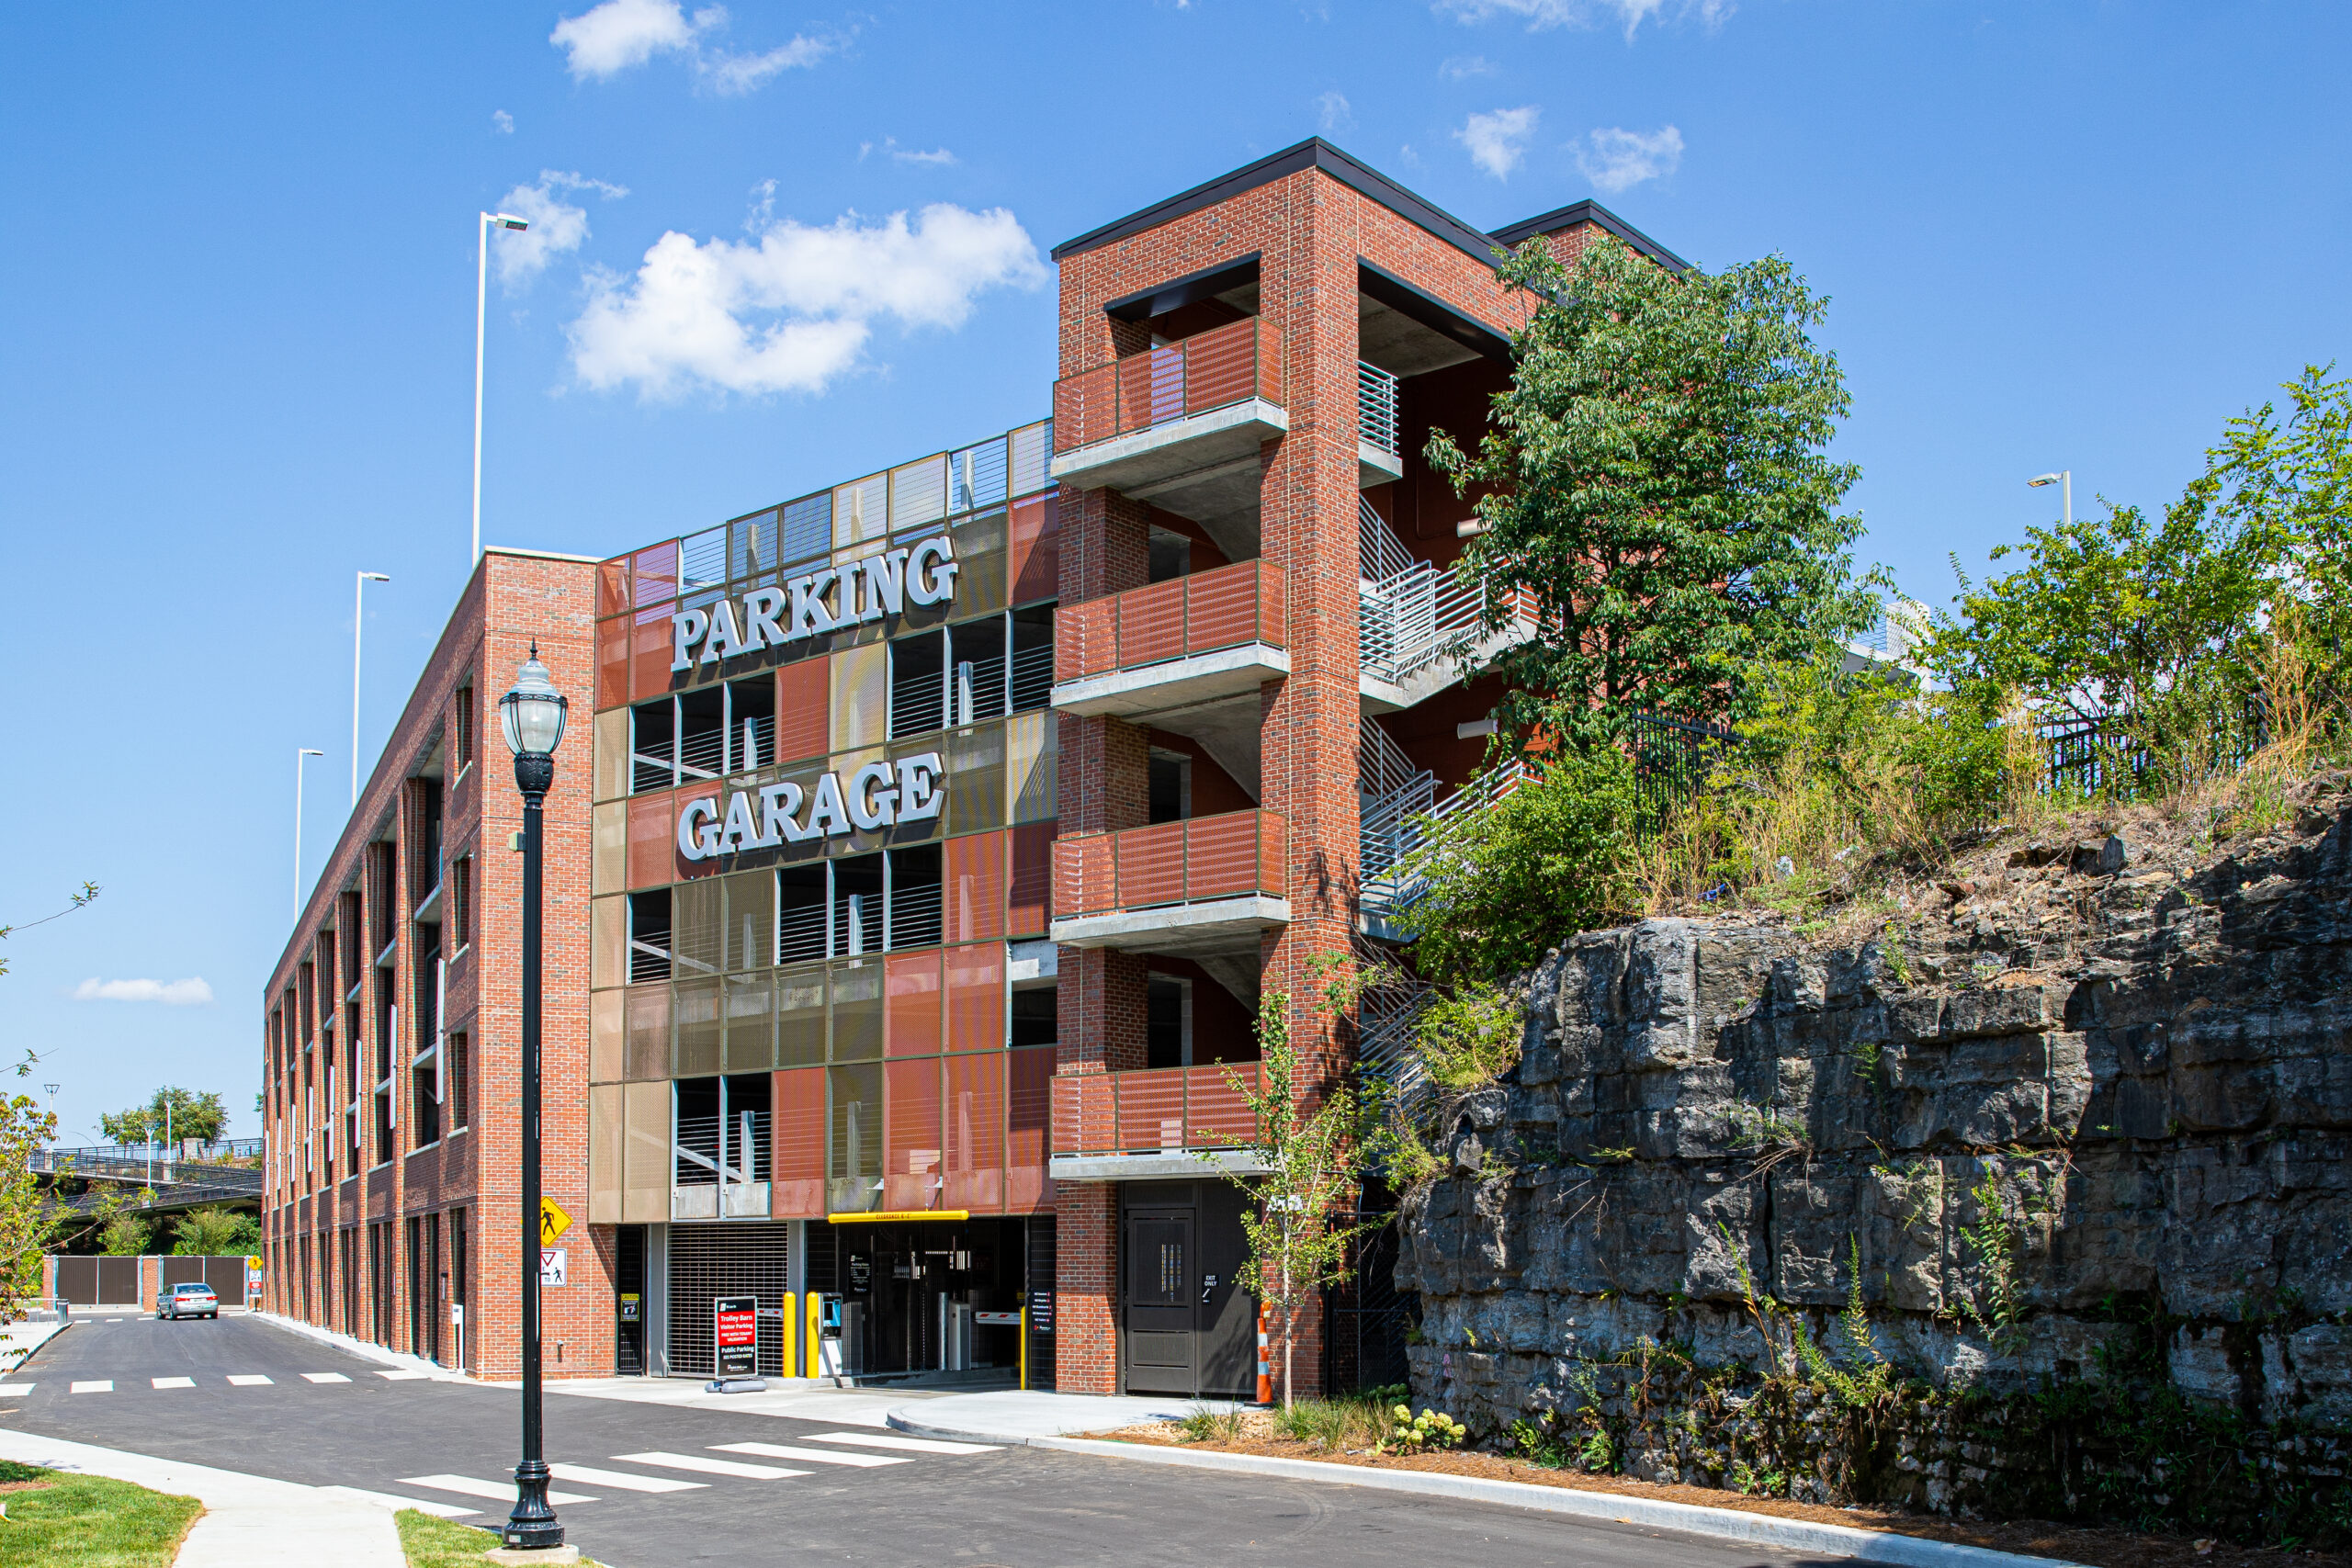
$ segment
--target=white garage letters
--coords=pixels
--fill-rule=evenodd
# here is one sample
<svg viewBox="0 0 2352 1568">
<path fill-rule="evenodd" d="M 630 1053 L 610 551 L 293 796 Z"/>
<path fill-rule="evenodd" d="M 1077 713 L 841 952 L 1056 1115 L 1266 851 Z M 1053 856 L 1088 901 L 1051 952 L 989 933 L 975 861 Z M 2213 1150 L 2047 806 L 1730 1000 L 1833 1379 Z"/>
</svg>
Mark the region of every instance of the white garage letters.
<svg viewBox="0 0 2352 1568">
<path fill-rule="evenodd" d="M 731 660 L 847 626 L 903 614 L 907 606 L 944 605 L 953 600 L 959 569 L 949 536 L 925 538 L 909 548 L 891 549 L 792 579 L 786 585 L 757 588 L 743 596 L 740 615 L 735 601 L 722 598 L 707 609 L 688 609 L 673 614 L 673 672 Z"/>
<path fill-rule="evenodd" d="M 943 754 L 933 751 L 862 765 L 845 780 L 833 771 L 820 775 L 812 790 L 789 781 L 728 794 L 723 809 L 717 795 L 690 800 L 680 810 L 675 837 L 681 857 L 692 863 L 751 850 L 773 848 L 939 818 L 945 794 Z"/>
</svg>

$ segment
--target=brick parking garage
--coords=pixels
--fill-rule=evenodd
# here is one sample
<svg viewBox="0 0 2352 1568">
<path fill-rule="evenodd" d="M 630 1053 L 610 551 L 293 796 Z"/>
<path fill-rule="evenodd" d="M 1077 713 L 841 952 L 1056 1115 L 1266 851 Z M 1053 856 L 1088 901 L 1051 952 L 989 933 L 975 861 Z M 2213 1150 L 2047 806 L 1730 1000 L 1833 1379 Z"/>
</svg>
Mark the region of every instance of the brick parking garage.
<svg viewBox="0 0 2352 1568">
<path fill-rule="evenodd" d="M 1496 692 L 1462 673 L 1488 595 L 1452 576 L 1468 512 L 1419 456 L 1433 427 L 1474 443 L 1525 308 L 1494 282 L 1492 249 L 1543 235 L 1565 256 L 1599 231 L 1681 265 L 1590 202 L 1482 234 L 1317 139 L 1064 243 L 1053 416 L 598 562 L 494 550 L 483 558 L 266 993 L 271 1306 L 491 1377 L 514 1371 L 517 860 L 503 846 L 520 814 L 501 752 L 478 770 L 477 741 L 533 637 L 580 717 L 548 803 L 546 1191 L 572 1218 L 563 1285 L 546 1291 L 549 1375 L 710 1374 L 714 1300 L 754 1297 L 764 1371 L 1011 1379 L 1077 1392 L 1250 1393 L 1255 1309 L 1238 1275 L 1246 1111 L 1227 1076 L 1250 1070 L 1261 998 L 1280 991 L 1318 1079 L 1395 1049 L 1415 998 L 1392 989 L 1336 1021 L 1309 1004 L 1309 961 L 1385 941 L 1389 869 L 1415 813 L 1466 807 Z M 1401 1374 L 1402 1323 L 1370 1277 L 1323 1314 L 1297 1358 L 1302 1392 Z"/>
</svg>

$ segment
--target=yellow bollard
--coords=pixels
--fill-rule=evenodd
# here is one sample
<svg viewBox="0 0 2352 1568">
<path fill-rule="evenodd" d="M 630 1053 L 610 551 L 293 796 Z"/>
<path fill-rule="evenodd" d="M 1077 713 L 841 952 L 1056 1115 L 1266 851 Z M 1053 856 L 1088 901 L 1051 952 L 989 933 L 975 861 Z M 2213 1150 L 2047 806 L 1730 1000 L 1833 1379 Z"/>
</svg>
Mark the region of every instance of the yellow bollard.
<svg viewBox="0 0 2352 1568">
<path fill-rule="evenodd" d="M 1019 1389 L 1026 1392 L 1028 1385 L 1028 1312 L 1025 1302 L 1020 1308 L 1018 1360 L 1019 1364 Z"/>
<path fill-rule="evenodd" d="M 821 1373 L 820 1339 L 821 1293 L 813 1291 L 807 1293 L 805 1300 L 805 1375 L 814 1379 Z"/>
<path fill-rule="evenodd" d="M 797 1328 L 797 1297 L 792 1292 L 784 1293 L 781 1329 L 781 1362 L 782 1375 L 787 1378 L 797 1376 L 797 1359 L 796 1340 Z"/>
</svg>

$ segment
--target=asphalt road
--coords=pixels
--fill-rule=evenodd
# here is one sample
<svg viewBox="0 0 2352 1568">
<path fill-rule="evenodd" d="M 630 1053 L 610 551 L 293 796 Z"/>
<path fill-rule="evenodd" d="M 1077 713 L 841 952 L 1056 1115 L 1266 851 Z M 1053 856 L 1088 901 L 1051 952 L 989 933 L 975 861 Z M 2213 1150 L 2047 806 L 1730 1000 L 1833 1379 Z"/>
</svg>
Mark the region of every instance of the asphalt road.
<svg viewBox="0 0 2352 1568">
<path fill-rule="evenodd" d="M 557 1395 L 545 1406 L 557 1492 L 587 1500 L 558 1504 L 571 1542 L 615 1568 L 819 1562 L 916 1568 L 1061 1568 L 1150 1563 L 1349 1568 L 1391 1562 L 1449 1568 L 1790 1568 L 1820 1561 L 1685 1536 L 1343 1486 L 1246 1477 L 1023 1448 L 957 1453 L 872 1446 L 893 1438 L 875 1426 Z M 450 1490 L 449 1481 L 507 1487 L 518 1443 L 514 1391 L 424 1379 L 389 1380 L 380 1365 L 249 1317 L 163 1323 L 151 1318 L 76 1321 L 0 1386 L 0 1427 L 314 1484 L 336 1483 L 481 1510 L 465 1521 L 495 1529 L 510 1504 Z M 713 1464 L 802 1472 L 772 1476 L 695 1468 Z M 741 1442 L 797 1450 L 784 1456 L 724 1447 Z"/>
</svg>

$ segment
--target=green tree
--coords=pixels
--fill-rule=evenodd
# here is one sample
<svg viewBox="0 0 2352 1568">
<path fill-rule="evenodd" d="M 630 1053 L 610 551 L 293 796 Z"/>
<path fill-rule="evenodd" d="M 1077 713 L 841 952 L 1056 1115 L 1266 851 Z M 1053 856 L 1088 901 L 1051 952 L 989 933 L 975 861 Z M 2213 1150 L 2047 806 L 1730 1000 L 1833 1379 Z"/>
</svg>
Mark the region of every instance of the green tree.
<svg viewBox="0 0 2352 1568">
<path fill-rule="evenodd" d="M 142 1256 L 146 1254 L 153 1234 L 153 1226 L 148 1221 L 135 1214 L 117 1212 L 98 1228 L 100 1247 L 105 1254 L 115 1256 Z"/>
<path fill-rule="evenodd" d="M 1504 733 L 1589 744 L 1618 740 L 1635 709 L 1690 719 L 1738 720 L 1752 705 L 1751 672 L 1761 665 L 1801 660 L 1874 622 L 1877 600 L 1850 576 L 1850 552 L 1860 521 L 1838 510 L 1860 470 L 1827 459 L 1826 446 L 1849 403 L 1837 360 L 1810 339 L 1826 304 L 1777 255 L 1713 274 L 1668 269 L 1606 238 L 1565 268 L 1537 239 L 1498 265 L 1498 278 L 1537 301 L 1530 322 L 1515 335 L 1512 385 L 1494 397 L 1486 435 L 1466 454 L 1442 431 L 1431 434 L 1427 458 L 1463 494 L 1473 494 L 1483 528 L 1456 570 L 1523 588 L 1532 598 L 1533 636 L 1490 656 L 1485 667 L 1505 677 Z"/>
<path fill-rule="evenodd" d="M 184 1256 L 218 1256 L 246 1255 L 258 1251 L 260 1239 L 257 1217 L 219 1206 L 208 1206 L 187 1210 L 174 1222 L 174 1254 Z"/>
<path fill-rule="evenodd" d="M 0 1098 L 0 1323 L 15 1321 L 40 1288 L 42 1258 L 53 1222 L 51 1201 L 31 1168 L 31 1155 L 53 1138 L 54 1118 L 28 1095 Z"/>
<path fill-rule="evenodd" d="M 1614 745 L 1600 742 L 1567 747 L 1539 763 L 1535 774 L 1491 807 L 1456 817 L 1403 862 L 1399 876 L 1424 888 L 1396 921 L 1415 945 L 1415 964 L 1425 974 L 1446 979 L 1490 980 L 1530 966 L 1564 936 L 1633 911 L 1634 901 L 1629 866 L 1640 807 L 1631 760 Z"/>
<path fill-rule="evenodd" d="M 1302 1062 L 1289 1033 L 1288 993 L 1271 989 L 1262 996 L 1257 1023 L 1261 1059 L 1246 1069 L 1226 1066 L 1224 1078 L 1249 1103 L 1255 1132 L 1243 1151 L 1261 1170 L 1244 1176 L 1217 1168 L 1247 1195 L 1241 1221 L 1249 1249 L 1241 1277 L 1257 1281 L 1260 1300 L 1275 1310 L 1281 1347 L 1284 1409 L 1291 1408 L 1297 1315 L 1320 1292 L 1345 1280 L 1351 1271 L 1351 1243 L 1374 1226 L 1351 1222 L 1365 1117 L 1358 1093 L 1349 1083 L 1310 1084 L 1302 1076 Z M 1315 969 L 1326 973 L 1337 964 L 1324 960 Z M 1217 1155 L 1206 1152 L 1201 1158 L 1217 1165 Z"/>
<path fill-rule="evenodd" d="M 210 1091 L 198 1093 L 175 1085 L 160 1089 L 149 1102 L 119 1113 L 100 1115 L 102 1134 L 112 1142 L 128 1145 L 168 1137 L 175 1142 L 191 1139 L 207 1142 L 218 1140 L 227 1122 L 227 1115 L 220 1093 Z"/>
</svg>

